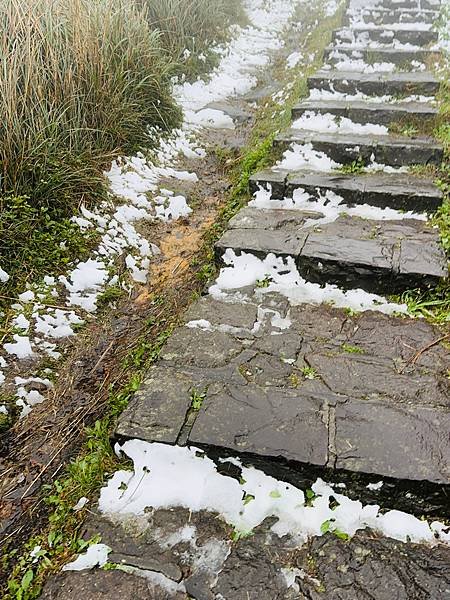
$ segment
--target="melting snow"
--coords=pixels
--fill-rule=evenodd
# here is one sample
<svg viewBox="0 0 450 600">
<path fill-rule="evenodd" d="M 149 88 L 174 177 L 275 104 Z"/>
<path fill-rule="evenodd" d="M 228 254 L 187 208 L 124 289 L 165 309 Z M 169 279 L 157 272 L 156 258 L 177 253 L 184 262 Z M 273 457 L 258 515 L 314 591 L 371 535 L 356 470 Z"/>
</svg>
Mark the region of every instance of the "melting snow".
<svg viewBox="0 0 450 600">
<path fill-rule="evenodd" d="M 101 491 L 98 510 L 116 520 L 132 515 L 144 515 L 147 508 L 161 509 L 183 507 L 192 511 L 208 510 L 219 514 L 240 532 L 249 532 L 269 517 L 276 517 L 277 521 L 270 529 L 280 537 L 289 534 L 301 543 L 311 536 L 322 536 L 323 524 L 328 521 L 330 531 L 337 530 L 352 536 L 357 530 L 369 527 L 386 536 L 402 541 L 435 543 L 444 527 L 438 523 L 430 524 L 404 512 L 393 510 L 381 514 L 379 505 L 365 505 L 337 492 L 319 478 L 311 487 L 315 495 L 310 506 L 306 506 L 304 492 L 290 484 L 276 479 L 252 467 L 244 467 L 238 459 L 224 459 L 242 468 L 240 481 L 218 473 L 216 464 L 198 449 L 146 442 L 139 440 L 131 440 L 115 448 L 133 460 L 134 471 L 118 471 Z M 330 508 L 330 497 L 335 499 L 337 506 Z"/>
<path fill-rule="evenodd" d="M 65 565 L 62 570 L 65 571 L 81 571 L 86 569 L 90 569 L 97 566 L 100 567 L 104 566 L 108 560 L 108 555 L 112 549 L 104 544 L 93 544 L 95 545 L 90 545 L 85 554 L 80 555 L 77 559 Z"/>
<path fill-rule="evenodd" d="M 424 214 L 407 211 L 403 212 L 388 208 L 383 209 L 366 204 L 362 205 L 348 206 L 342 197 L 330 190 L 322 192 L 319 189 L 314 197 L 300 187 L 294 190 L 292 198 L 285 198 L 281 200 L 272 199 L 271 190 L 260 188 L 249 203 L 250 207 L 265 209 L 292 209 L 308 211 L 316 211 L 323 216 L 309 219 L 305 222 L 304 227 L 321 225 L 335 221 L 340 215 L 345 214 L 371 220 L 397 220 L 412 219 L 426 221 L 428 217 Z"/>
<path fill-rule="evenodd" d="M 364 125 L 356 123 L 345 117 L 338 117 L 329 113 L 321 114 L 311 111 L 307 111 L 298 119 L 293 122 L 292 127 L 295 129 L 303 129 L 321 132 L 332 133 L 346 133 L 363 134 L 388 135 L 388 128 L 384 126 L 369 123 Z"/>
<path fill-rule="evenodd" d="M 0 283 L 6 283 L 9 279 L 10 278 L 9 274 L 0 267 Z"/>
<path fill-rule="evenodd" d="M 273 292 L 277 292 L 288 298 L 292 305 L 304 303 L 315 304 L 328 303 L 341 308 L 349 308 L 356 311 L 376 310 L 386 314 L 407 313 L 407 306 L 403 304 L 391 303 L 384 297 L 366 292 L 360 289 L 342 290 L 334 285 L 326 284 L 323 288 L 318 284 L 309 282 L 302 278 L 299 273 L 292 257 L 282 258 L 269 253 L 263 260 L 251 254 L 241 253 L 238 257 L 232 249 L 227 249 L 222 258 L 224 263 L 229 266 L 222 268 L 215 284 L 210 287 L 209 292 L 212 296 L 220 300 L 226 300 L 229 293 L 233 290 L 248 286 L 254 286 L 257 281 L 269 278 L 270 282 L 268 287 L 257 289 L 257 293 L 262 294 Z"/>
</svg>

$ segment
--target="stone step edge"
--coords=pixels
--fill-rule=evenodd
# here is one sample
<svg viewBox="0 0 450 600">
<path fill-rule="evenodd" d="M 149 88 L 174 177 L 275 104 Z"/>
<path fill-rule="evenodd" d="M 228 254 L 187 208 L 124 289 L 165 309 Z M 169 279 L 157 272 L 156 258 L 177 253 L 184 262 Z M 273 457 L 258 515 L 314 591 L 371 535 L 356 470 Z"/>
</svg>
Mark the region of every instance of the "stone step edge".
<svg viewBox="0 0 450 600">
<path fill-rule="evenodd" d="M 426 118 L 435 119 L 439 113 L 438 109 L 425 102 L 411 102 L 383 103 L 360 100 L 357 99 L 353 100 L 312 100 L 304 99 L 292 107 L 292 118 L 295 119 L 307 111 L 324 113 L 333 110 L 341 112 L 356 111 L 371 113 L 381 112 L 390 113 L 394 116 L 403 114 L 408 117 L 414 117 L 416 112 L 421 119 Z M 377 124 L 385 124 L 378 121 Z"/>
<path fill-rule="evenodd" d="M 428 164 L 440 166 L 443 159 L 443 146 L 432 139 L 427 137 L 419 138 L 397 137 L 389 135 L 366 135 L 331 133 L 320 133 L 312 130 L 290 128 L 276 136 L 273 143 L 274 148 L 285 150 L 293 144 L 311 144 L 314 149 L 323 152 L 333 160 L 339 163 L 347 164 L 359 159 L 364 164 L 369 164 L 373 161 L 395 167 L 419 164 Z"/>
<path fill-rule="evenodd" d="M 352 95 L 356 92 L 361 92 L 369 96 L 379 96 L 401 94 L 408 96 L 412 94 L 417 94 L 433 98 L 440 90 L 440 81 L 430 71 L 406 72 L 396 72 L 366 73 L 354 71 L 320 70 L 307 78 L 308 89 L 316 89 L 340 92 Z"/>
<path fill-rule="evenodd" d="M 417 30 L 412 27 L 411 29 L 398 29 L 390 28 L 386 25 L 375 25 L 375 27 L 369 27 L 363 23 L 357 27 L 345 26 L 345 25 L 332 31 L 332 38 L 335 39 L 339 34 L 348 33 L 353 33 L 357 35 L 361 33 L 369 33 L 369 37 L 371 33 L 380 33 L 384 32 L 393 33 L 393 39 L 398 35 L 404 36 L 415 35 L 422 35 L 426 37 L 431 37 L 437 40 L 439 36 L 437 31 L 433 29 L 423 29 Z"/>
<path fill-rule="evenodd" d="M 403 194 L 401 186 L 392 193 L 383 190 L 382 186 L 367 187 L 363 182 L 370 182 L 370 178 L 376 178 L 377 174 L 369 175 L 347 174 L 336 172 L 329 173 L 307 170 L 299 170 L 294 172 L 286 170 L 273 170 L 267 169 L 256 173 L 250 177 L 249 184 L 250 191 L 253 195 L 261 186 L 267 188 L 270 184 L 274 200 L 292 196 L 294 189 L 299 188 L 305 189 L 310 193 L 329 189 L 342 196 L 345 202 L 352 204 L 368 204 L 382 208 L 390 208 L 420 212 L 435 212 L 443 203 L 443 192 L 433 184 L 432 180 L 418 178 L 414 179 L 414 188 L 403 188 Z M 397 174 L 382 174 L 390 190 L 401 177 Z M 341 182 L 345 185 L 337 185 Z"/>
</svg>

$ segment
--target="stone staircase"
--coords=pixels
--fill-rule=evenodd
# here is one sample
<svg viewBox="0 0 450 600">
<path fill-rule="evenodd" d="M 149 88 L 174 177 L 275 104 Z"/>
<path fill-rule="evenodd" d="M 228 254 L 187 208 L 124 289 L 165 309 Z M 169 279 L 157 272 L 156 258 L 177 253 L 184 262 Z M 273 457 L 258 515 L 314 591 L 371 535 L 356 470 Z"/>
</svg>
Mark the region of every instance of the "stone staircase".
<svg viewBox="0 0 450 600">
<path fill-rule="evenodd" d="M 332 468 L 439 484 L 450 484 L 450 417 L 447 349 L 438 342 L 443 332 L 423 321 L 371 311 L 350 316 L 344 309 L 290 301 L 281 293 L 264 293 L 267 282 L 229 291 L 242 295 L 239 303 L 234 295 L 203 298 L 189 310 L 185 326 L 174 333 L 144 385 L 121 418 L 117 432 L 120 439 L 134 438 L 170 443 L 189 443 Z M 331 92 L 322 100 L 313 95 L 293 108 L 293 127 L 277 135 L 274 146 L 291 153 L 297 146 L 325 156 L 341 165 L 338 170 L 285 169 L 283 160 L 272 168 L 251 177 L 251 191 L 266 190 L 266 205 L 245 207 L 230 221 L 229 228 L 216 245 L 217 260 L 249 255 L 263 260 L 281 260 L 286 270 L 295 269 L 302 286 L 335 286 L 352 293 L 356 290 L 373 294 L 400 294 L 408 289 L 436 286 L 446 278 L 448 270 L 438 231 L 420 214 L 407 218 L 364 218 L 364 214 L 347 214 L 353 207 L 420 212 L 437 210 L 443 197 L 431 179 L 406 172 L 413 165 L 439 165 L 444 157 L 441 145 L 430 136 L 360 133 L 312 130 L 297 125 L 302 116 L 330 115 L 339 121 L 347 117 L 354 125 L 434 122 L 438 110 L 431 101 L 440 86 L 432 71 L 417 70 L 376 73 L 334 71 L 330 65 L 309 79 L 310 94 Z M 334 45 L 325 52 L 326 61 L 348 41 L 348 34 L 370 31 L 372 41 L 381 38 L 384 24 L 409 23 L 409 28 L 394 29 L 399 42 L 416 45 L 413 15 L 431 17 L 435 4 L 406 0 L 371 9 L 349 8 L 344 29 L 333 32 Z M 425 27 L 418 38 L 419 47 L 406 50 L 384 44 L 375 52 L 396 66 L 437 52 L 421 47 L 437 40 L 435 32 Z M 330 219 L 325 218 L 327 193 L 338 195 L 346 208 Z M 190 411 L 192 390 L 205 390 L 205 400 L 199 411 Z M 311 201 L 290 209 L 278 204 L 306 193 Z M 366 23 L 369 15 L 377 15 L 376 29 L 351 26 L 359 16 Z M 356 161 L 361 169 L 376 162 L 374 171 L 342 172 Z M 344 46 L 350 56 L 355 46 Z"/>
<path fill-rule="evenodd" d="M 415 165 L 439 165 L 444 154 L 439 143 L 429 136 L 396 134 L 395 124 L 432 124 L 438 111 L 432 101 L 440 86 L 435 75 L 419 66 L 435 56 L 436 33 L 431 29 L 439 7 L 435 0 L 350 0 L 343 28 L 333 33 L 333 44 L 324 55 L 329 64 L 309 79 L 310 97 L 293 108 L 293 128 L 281 133 L 273 143 L 286 154 L 280 162 L 250 179 L 254 200 L 230 221 L 229 228 L 216 245 L 216 259 L 223 270 L 208 294 L 192 305 L 120 419 L 114 436 L 119 443 L 134 439 L 174 446 L 194 446 L 214 458 L 218 470 L 236 478 L 243 477 L 222 459 L 234 456 L 304 490 L 319 476 L 338 483 L 364 502 L 405 509 L 419 516 L 441 514 L 450 493 L 450 404 L 449 357 L 446 332 L 424 320 L 397 313 L 406 309 L 379 296 L 438 285 L 448 276 L 447 263 L 437 232 L 424 217 L 439 208 L 444 197 L 431 178 L 409 171 Z M 229 528 L 211 512 L 171 508 L 150 510 L 126 527 L 105 515 L 92 515 L 86 526 L 86 537 L 98 534 L 113 551 L 109 559 L 142 570 L 138 578 L 133 571 L 93 571 L 90 575 L 66 574 L 45 586 L 43 599 L 75 600 L 81 593 L 92 599 L 121 597 L 188 600 L 287 600 L 301 598 L 316 600 L 446 600 L 450 599 L 449 548 L 441 543 L 433 548 L 362 531 L 349 540 L 331 534 L 310 537 L 306 543 L 272 534 L 270 518 L 254 529 L 253 535 L 231 544 Z M 333 70 L 336 49 L 352 61 L 377 56 L 393 65 L 394 71 Z M 304 118 L 334 120 L 334 131 L 306 129 Z M 390 128 L 386 134 L 361 133 L 360 126 L 381 125 Z M 380 477 L 386 493 L 368 491 Z M 360 48 L 362 38 L 378 47 Z M 398 44 L 411 44 L 418 47 L 399 50 Z M 130 500 L 142 493 L 138 485 Z"/>
</svg>

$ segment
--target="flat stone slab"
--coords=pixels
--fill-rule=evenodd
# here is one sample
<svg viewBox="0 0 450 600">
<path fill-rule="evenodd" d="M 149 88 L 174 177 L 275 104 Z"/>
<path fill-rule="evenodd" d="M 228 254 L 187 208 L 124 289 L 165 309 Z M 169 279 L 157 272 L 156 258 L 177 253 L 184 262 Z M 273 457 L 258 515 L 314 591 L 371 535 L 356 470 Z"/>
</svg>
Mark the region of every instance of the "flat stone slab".
<svg viewBox="0 0 450 600">
<path fill-rule="evenodd" d="M 361 92 L 367 95 L 380 96 L 388 95 L 399 96 L 421 95 L 428 96 L 435 96 L 439 89 L 440 83 L 432 73 L 424 71 L 413 72 L 375 73 L 361 73 L 349 71 L 320 71 L 308 78 L 308 85 L 310 89 L 320 89 L 351 94 Z"/>
<path fill-rule="evenodd" d="M 281 457 L 300 463 L 413 480 L 450 484 L 450 383 L 447 374 L 450 363 L 448 350 L 437 341 L 443 336 L 441 331 L 422 320 L 386 316 L 375 311 L 349 316 L 346 311 L 324 306 L 290 306 L 285 298 L 256 287 L 253 292 L 246 289 L 248 297 L 245 304 L 221 302 L 206 296 L 193 305 L 186 316 L 187 326 L 178 329 L 167 343 L 157 364 L 144 385 L 145 392 L 134 398 L 118 424 L 120 436 L 157 441 L 160 423 L 170 411 L 178 412 L 177 421 L 185 419 L 184 434 L 185 442 L 270 458 Z M 203 398 L 203 404 L 187 418 L 193 390 Z M 287 319 L 290 325 L 282 329 L 272 315 Z M 181 399 L 173 406 L 176 395 Z"/>
<path fill-rule="evenodd" d="M 293 191 L 299 188 L 303 189 L 313 197 L 318 197 L 318 193 L 325 193 L 328 189 L 344 198 L 345 202 L 350 205 L 368 204 L 382 208 L 388 207 L 400 210 L 411 210 L 417 212 L 431 212 L 437 210 L 443 202 L 443 194 L 431 180 L 398 173 L 345 174 L 339 173 L 324 173 L 304 170 L 297 172 L 266 170 L 255 174 L 250 179 L 250 189 L 253 194 L 261 187 L 268 189 L 269 185 L 274 199 L 281 199 L 285 197 L 292 197 Z"/>
<path fill-rule="evenodd" d="M 275 137 L 274 145 L 285 149 L 294 143 L 305 144 L 311 144 L 314 150 L 322 152 L 340 164 L 347 164 L 359 159 L 363 164 L 367 165 L 374 161 L 381 164 L 392 166 L 431 165 L 439 166 L 443 159 L 443 147 L 433 139 L 425 136 L 415 138 L 387 135 L 365 135 L 318 132 L 291 128 Z"/>
<path fill-rule="evenodd" d="M 369 530 L 359 531 L 351 540 L 343 540 L 332 534 L 312 538 L 302 545 L 288 535 L 280 538 L 270 530 L 272 522 L 268 519 L 255 529 L 251 536 L 232 542 L 230 530 L 216 514 L 206 512 L 192 513 L 181 508 L 168 510 L 150 510 L 139 520 L 116 525 L 101 517 L 88 523 L 84 537 L 100 535 L 103 542 L 113 548 L 109 558 L 128 567 L 136 567 L 136 562 L 145 565 L 130 573 L 119 570 L 93 570 L 81 572 L 66 572 L 52 577 L 45 585 L 41 600 L 77 600 L 81 597 L 91 600 L 187 600 L 191 598 L 197 600 L 243 600 L 259 598 L 263 600 L 296 600 L 300 598 L 315 600 L 393 600 L 422 600 L 426 598 L 444 600 L 450 599 L 450 578 L 448 570 L 450 550 L 446 545 L 431 546 L 401 542 L 379 536 Z M 186 537 L 182 540 L 182 532 L 191 533 Z"/>
<path fill-rule="evenodd" d="M 350 25 L 355 17 L 358 22 L 362 21 L 368 24 L 374 24 L 379 26 L 384 25 L 391 25 L 401 23 L 424 23 L 432 25 L 438 17 L 438 12 L 434 10 L 424 9 L 401 9 L 379 8 L 365 8 L 363 9 L 349 9 L 344 16 L 343 21 L 344 25 Z"/>
<path fill-rule="evenodd" d="M 339 63 L 340 61 L 350 59 L 361 59 L 366 63 L 370 64 L 379 63 L 390 63 L 395 65 L 399 68 L 403 67 L 407 67 L 413 62 L 425 63 L 438 60 L 440 55 L 439 51 L 432 50 L 421 48 L 412 50 L 400 48 L 373 48 L 365 46 L 343 45 L 331 46 L 325 49 L 324 56 L 325 61 L 331 64 Z"/>
<path fill-rule="evenodd" d="M 338 29 L 333 31 L 332 40 L 335 42 L 353 43 L 355 39 L 361 41 L 365 39 L 383 44 L 391 44 L 395 41 L 404 44 L 411 44 L 417 46 L 425 46 L 437 42 L 438 38 L 438 33 L 434 30 L 401 29 L 386 29 L 385 27 L 371 28 L 366 28 L 361 27 L 344 28 Z"/>
<path fill-rule="evenodd" d="M 429 121 L 435 120 L 438 114 L 438 110 L 428 103 L 411 102 L 403 103 L 382 103 L 370 102 L 359 100 L 350 101 L 328 100 L 305 100 L 293 107 L 292 112 L 293 119 L 299 118 L 306 112 L 311 112 L 322 114 L 328 113 L 336 116 L 349 118 L 351 121 L 362 124 L 371 123 L 388 126 L 396 122 L 402 123 L 414 121 L 422 123 L 424 120 Z"/>
<path fill-rule="evenodd" d="M 332 223 L 297 227 L 294 222 L 280 220 L 277 209 L 267 209 L 260 217 L 258 209 L 245 208 L 243 228 L 238 228 L 240 221 L 234 221 L 235 228 L 229 229 L 215 245 L 219 258 L 228 247 L 237 252 L 249 252 L 258 256 L 265 256 L 271 253 L 281 256 L 292 256 L 296 261 L 300 274 L 308 280 L 320 284 L 331 283 L 346 288 L 360 288 L 373 293 L 399 293 L 407 289 L 434 285 L 447 275 L 447 262 L 440 244 L 438 232 L 420 221 L 410 219 L 397 221 L 377 221 L 346 216 L 342 216 Z M 279 222 L 277 230 L 265 229 L 272 212 L 273 223 Z M 247 225 L 251 220 L 253 227 Z"/>
<path fill-rule="evenodd" d="M 390 9 L 394 8 L 397 9 L 420 10 L 420 9 L 439 10 L 442 3 L 438 0 L 382 0 L 379 4 L 383 7 Z"/>
</svg>

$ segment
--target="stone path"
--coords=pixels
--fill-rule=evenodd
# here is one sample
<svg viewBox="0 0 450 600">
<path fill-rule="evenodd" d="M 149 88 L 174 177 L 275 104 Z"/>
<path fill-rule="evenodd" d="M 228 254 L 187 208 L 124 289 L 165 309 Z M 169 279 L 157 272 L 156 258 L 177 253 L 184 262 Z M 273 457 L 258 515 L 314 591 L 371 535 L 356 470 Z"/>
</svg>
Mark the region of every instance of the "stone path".
<svg viewBox="0 0 450 600">
<path fill-rule="evenodd" d="M 450 393 L 448 348 L 443 331 L 425 321 L 392 314 L 390 304 L 366 294 L 388 294 L 437 285 L 447 276 L 447 262 L 436 231 L 419 215 L 412 219 L 374 212 L 372 208 L 421 212 L 437 210 L 443 197 L 431 180 L 394 169 L 366 172 L 317 171 L 306 161 L 304 168 L 291 170 L 280 165 L 251 177 L 252 192 L 266 195 L 263 208 L 254 203 L 238 212 L 216 247 L 218 262 L 226 261 L 229 281 L 195 303 L 185 316 L 185 324 L 173 334 L 119 422 L 115 437 L 200 447 L 213 456 L 237 455 L 295 482 L 309 470 L 356 483 L 371 476 L 384 477 L 394 491 L 384 497 L 387 507 L 394 508 L 411 499 L 409 510 L 423 515 L 432 497 L 442 508 L 450 490 Z M 138 522 L 116 524 L 104 517 L 92 515 L 86 527 L 86 536 L 101 533 L 102 541 L 114 550 L 109 559 L 134 567 L 141 572 L 97 571 L 63 574 L 47 584 L 42 598 L 123 598 L 166 598 L 206 600 L 290 599 L 365 600 L 413 600 L 450 598 L 450 547 L 403 543 L 365 530 L 348 541 L 327 533 L 300 546 L 290 535 L 279 537 L 270 530 L 270 520 L 262 523 L 251 536 L 232 545 L 228 525 L 210 513 L 193 513 L 180 509 L 150 510 Z M 331 115 L 364 125 L 427 120 L 432 123 L 437 111 L 424 97 L 434 97 L 440 85 L 431 72 L 414 68 L 434 55 L 435 31 L 415 31 L 414 23 L 433 23 L 439 5 L 431 0 L 386 0 L 366 3 L 350 2 L 343 28 L 333 34 L 333 47 L 326 51 L 331 66 L 309 79 L 310 91 L 333 92 L 334 97 L 306 99 L 293 109 L 293 120 L 306 114 Z M 440 144 L 429 137 L 310 131 L 293 127 L 274 142 L 284 150 L 307 144 L 310 152 L 322 152 L 342 165 L 379 163 L 393 167 L 441 163 L 443 153 Z M 376 50 L 376 58 L 410 70 L 385 72 L 332 71 L 338 55 L 367 60 L 373 48 L 358 48 L 364 40 L 384 44 Z M 372 310 L 357 312 L 346 309 L 342 297 L 372 302 Z M 339 195 L 346 209 L 331 216 L 325 200 L 330 193 Z M 323 289 L 318 284 L 340 297 L 341 308 L 319 303 Z M 188 526 L 195 530 L 195 540 L 175 537 Z M 380 218 L 363 218 L 365 213 L 350 214 L 354 208 L 368 210 Z M 420 46 L 414 50 L 394 48 L 392 41 Z M 310 203 L 295 207 L 295 199 L 307 193 Z M 304 302 L 305 289 L 317 298 L 315 303 Z M 382 98 L 390 94 L 403 98 L 399 103 Z M 391 32 L 395 23 L 412 24 Z M 341 97 L 336 92 L 358 96 Z"/>
</svg>

